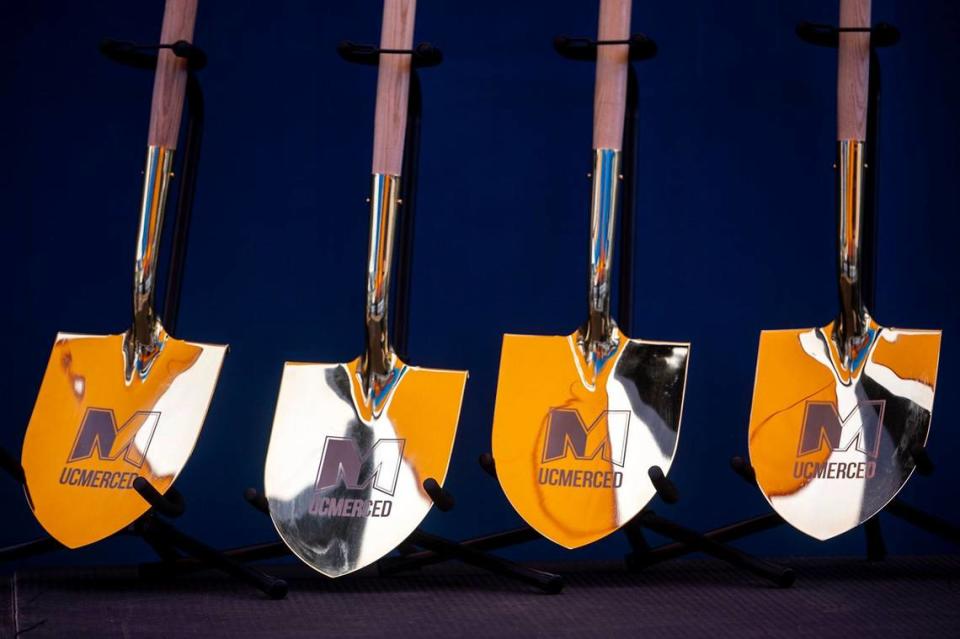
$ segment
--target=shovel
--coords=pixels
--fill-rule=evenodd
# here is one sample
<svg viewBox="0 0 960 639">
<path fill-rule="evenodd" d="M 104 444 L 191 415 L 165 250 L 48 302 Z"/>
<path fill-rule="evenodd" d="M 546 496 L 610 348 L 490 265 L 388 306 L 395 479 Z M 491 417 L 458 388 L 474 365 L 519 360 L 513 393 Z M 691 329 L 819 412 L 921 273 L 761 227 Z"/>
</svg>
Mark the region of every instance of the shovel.
<svg viewBox="0 0 960 639">
<path fill-rule="evenodd" d="M 407 113 L 411 54 L 416 0 L 384 0 L 376 109 L 365 315 L 366 352 L 351 362 L 334 364 L 285 363 L 265 467 L 265 491 L 272 519 L 281 538 L 300 559 L 326 576 L 337 577 L 362 568 L 389 553 L 412 533 L 433 505 L 422 484 L 431 477 L 442 483 L 447 473 L 468 373 L 411 367 L 396 356 L 387 334 L 387 307 Z"/>
<path fill-rule="evenodd" d="M 837 175 L 839 315 L 825 327 L 761 332 L 749 433 L 749 449 L 758 484 L 774 510 L 797 529 L 819 540 L 830 539 L 867 521 L 895 497 L 915 469 L 910 449 L 926 443 L 932 411 L 941 339 L 940 331 L 903 330 L 879 326 L 865 306 L 862 276 L 863 254 L 862 238 L 865 171 L 872 169 L 865 164 L 865 147 L 870 50 L 870 34 L 855 31 L 839 33 Z M 868 29 L 870 25 L 870 0 L 840 0 L 840 28 Z"/>
<path fill-rule="evenodd" d="M 679 433 L 690 344 L 630 339 L 619 330 L 610 315 L 611 268 L 625 110 L 629 48 L 627 44 L 598 45 L 594 121 L 588 317 L 585 324 L 569 336 L 504 335 L 493 426 L 492 445 L 501 484 L 511 504 L 530 526 L 547 538 L 567 548 L 580 547 L 614 532 L 637 515 L 656 493 L 647 472 L 655 464 L 667 473 L 674 455 Z M 629 38 L 631 0 L 600 0 L 599 41 L 625 41 Z"/>
<path fill-rule="evenodd" d="M 47 532 L 65 546 L 75 548 L 98 541 L 124 528 L 144 513 L 150 506 L 133 488 L 134 479 L 141 476 L 162 494 L 168 490 L 186 463 L 199 435 L 219 374 L 227 346 L 200 344 L 176 339 L 165 331 L 154 310 L 157 259 L 164 211 L 184 99 L 188 63 L 167 49 L 160 49 L 155 78 L 134 273 L 133 324 L 125 333 L 110 335 L 57 334 L 24 440 L 22 458 L 28 499 L 36 517 Z M 161 42 L 191 41 L 198 0 L 166 0 Z"/>
</svg>

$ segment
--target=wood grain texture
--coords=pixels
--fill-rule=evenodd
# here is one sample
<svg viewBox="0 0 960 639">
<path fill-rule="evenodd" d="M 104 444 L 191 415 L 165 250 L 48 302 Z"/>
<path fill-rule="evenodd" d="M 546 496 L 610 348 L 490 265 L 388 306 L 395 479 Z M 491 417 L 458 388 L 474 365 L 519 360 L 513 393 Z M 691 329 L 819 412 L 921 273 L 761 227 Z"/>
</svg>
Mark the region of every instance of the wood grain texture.
<svg viewBox="0 0 960 639">
<path fill-rule="evenodd" d="M 864 141 L 866 136 L 870 48 L 870 33 L 841 33 L 839 37 L 837 94 L 837 140 L 853 139 Z M 840 0 L 840 15 L 839 24 L 841 28 L 860 27 L 871 27 L 871 0 Z"/>
<path fill-rule="evenodd" d="M 607 45 L 598 47 L 594 104 L 594 128 L 593 145 L 594 149 L 603 148 L 621 149 L 623 136 L 629 59 L 629 45 Z M 600 0 L 598 40 L 627 40 L 630 35 L 631 0 Z"/>
<path fill-rule="evenodd" d="M 182 115 L 187 77 L 187 60 L 177 57 L 170 49 L 160 49 L 154 83 L 148 144 L 175 149 Z M 167 0 L 165 8 L 160 40 L 161 44 L 171 44 L 181 40 L 192 42 L 197 9 L 198 0 Z"/>
<path fill-rule="evenodd" d="M 409 54 L 380 54 L 376 104 L 372 173 L 399 175 L 401 171 L 408 105 L 409 86 L 412 58 Z M 380 46 L 384 49 L 411 49 L 413 45 L 416 0 L 384 0 L 383 20 Z"/>
</svg>

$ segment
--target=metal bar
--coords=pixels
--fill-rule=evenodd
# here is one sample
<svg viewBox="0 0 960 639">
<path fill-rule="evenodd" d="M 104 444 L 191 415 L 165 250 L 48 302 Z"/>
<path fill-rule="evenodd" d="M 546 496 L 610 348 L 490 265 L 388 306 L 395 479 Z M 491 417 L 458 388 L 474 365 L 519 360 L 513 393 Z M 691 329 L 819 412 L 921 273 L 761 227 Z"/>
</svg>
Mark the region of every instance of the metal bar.
<svg viewBox="0 0 960 639">
<path fill-rule="evenodd" d="M 960 545 L 960 527 L 946 520 L 918 509 L 898 499 L 895 499 L 887 505 L 885 511 L 945 540 Z"/>
<path fill-rule="evenodd" d="M 47 536 L 38 539 L 10 546 L 0 549 L 0 562 L 10 561 L 27 558 L 65 548 L 62 544 L 51 537 Z"/>
<path fill-rule="evenodd" d="M 764 515 L 742 521 L 703 533 L 703 537 L 709 540 L 720 543 L 727 543 L 777 527 L 786 522 L 776 513 L 769 513 Z M 683 542 L 675 542 L 654 548 L 647 552 L 629 556 L 628 563 L 633 570 L 665 561 L 674 559 L 699 550 L 699 549 Z"/>
<path fill-rule="evenodd" d="M 488 552 L 541 539 L 543 538 L 538 532 L 528 526 L 524 526 L 519 528 L 474 538 L 459 542 L 463 546 L 481 552 Z M 388 557 L 378 563 L 381 573 L 388 574 L 419 569 L 426 566 L 447 561 L 449 556 L 429 550 L 398 557 Z"/>
<path fill-rule="evenodd" d="M 619 233 L 619 259 L 617 317 L 620 329 L 628 335 L 634 335 L 633 316 L 633 277 L 635 260 L 634 247 L 638 146 L 637 142 L 638 124 L 638 93 L 636 73 L 631 64 L 628 71 L 626 113 L 624 129 L 624 139 L 621 165 L 623 178 L 621 194 L 621 223 Z"/>
<path fill-rule="evenodd" d="M 195 73 L 188 74 L 187 93 L 188 116 L 182 164 L 180 168 L 180 183 L 178 192 L 176 214 L 173 225 L 170 258 L 167 274 L 162 318 L 164 326 L 168 333 L 175 334 L 177 327 L 191 220 L 198 173 L 199 157 L 203 134 L 205 113 L 205 103 L 202 89 Z"/>
<path fill-rule="evenodd" d="M 10 453 L 5 449 L 0 446 L 0 469 L 8 473 L 16 481 L 21 485 L 25 485 L 25 473 L 19 461 Z"/>
<path fill-rule="evenodd" d="M 446 554 L 461 561 L 499 575 L 511 578 L 532 586 L 551 594 L 559 593 L 563 589 L 564 581 L 562 576 L 530 568 L 477 550 L 418 530 L 411 535 L 410 540 L 415 544 L 441 554 Z"/>
<path fill-rule="evenodd" d="M 392 324 L 394 350 L 401 360 L 407 360 L 409 341 L 410 300 L 412 275 L 417 184 L 419 160 L 422 107 L 422 96 L 418 73 L 413 69 L 410 80 L 408 115 L 401 180 L 401 192 L 402 204 L 399 208 L 399 219 L 396 274 Z"/>
<path fill-rule="evenodd" d="M 795 574 L 793 570 L 752 556 L 732 547 L 723 544 L 657 515 L 651 511 L 644 511 L 638 517 L 639 523 L 650 530 L 684 543 L 701 551 L 770 581 L 780 587 L 790 587 L 795 580 Z"/>
<path fill-rule="evenodd" d="M 143 523 L 154 533 L 167 544 L 177 547 L 183 552 L 196 558 L 210 567 L 218 569 L 259 589 L 273 599 L 281 599 L 286 595 L 288 587 L 285 581 L 278 579 L 245 565 L 234 559 L 228 557 L 207 545 L 185 534 L 158 517 L 153 517 Z"/>
</svg>

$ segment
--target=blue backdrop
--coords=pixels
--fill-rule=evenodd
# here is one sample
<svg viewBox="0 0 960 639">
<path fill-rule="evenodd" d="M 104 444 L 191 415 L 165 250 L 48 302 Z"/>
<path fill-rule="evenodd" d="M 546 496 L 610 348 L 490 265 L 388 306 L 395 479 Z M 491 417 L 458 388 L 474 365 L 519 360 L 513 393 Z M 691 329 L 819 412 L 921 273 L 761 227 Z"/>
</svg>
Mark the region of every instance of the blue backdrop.
<svg viewBox="0 0 960 639">
<path fill-rule="evenodd" d="M 744 453 L 759 330 L 824 324 L 835 312 L 833 176 L 836 53 L 800 43 L 793 29 L 798 20 L 836 21 L 835 1 L 636 2 L 633 27 L 658 41 L 660 55 L 637 65 L 640 93 L 635 335 L 694 343 L 682 434 L 673 472 L 683 500 L 659 511 L 700 529 L 769 511 L 761 495 L 728 470 L 730 455 Z M 340 39 L 375 42 L 379 37 L 381 2 L 201 1 L 195 41 L 210 54 L 203 76 L 208 116 L 178 333 L 187 339 L 232 345 L 199 445 L 177 485 L 189 497 L 182 528 L 220 546 L 276 539 L 271 522 L 245 505 L 242 490 L 260 483 L 283 360 L 345 361 L 360 352 L 375 70 L 344 63 L 334 51 Z M 563 60 L 551 50 L 554 34 L 595 34 L 597 2 L 566 0 L 459 2 L 420 0 L 415 37 L 443 47 L 444 65 L 423 71 L 424 118 L 409 352 L 414 364 L 471 370 L 448 485 L 459 503 L 452 513 L 431 513 L 424 525 L 432 531 L 459 538 L 519 524 L 498 486 L 475 463 L 488 448 L 502 332 L 568 334 L 584 317 L 593 65 Z M 115 65 L 96 52 L 101 37 L 156 42 L 163 2 L 55 2 L 5 3 L 0 115 L 0 192 L 2 196 L 3 349 L 1 446 L 18 451 L 56 331 L 107 333 L 125 330 L 130 311 L 130 279 L 152 74 Z M 960 407 L 954 390 L 958 380 L 958 187 L 960 4 L 875 0 L 874 19 L 899 25 L 903 42 L 880 52 L 884 74 L 877 316 L 884 325 L 945 329 L 931 446 L 938 470 L 932 478 L 913 477 L 903 493 L 913 503 L 956 520 Z M 745 547 L 768 554 L 861 553 L 861 530 L 821 544 L 785 528 L 755 537 Z M 13 481 L 0 481 L 0 545 L 41 534 Z M 150 551 L 136 541 L 117 539 L 42 562 L 112 562 L 146 558 Z M 944 552 L 947 544 L 884 517 L 889 548 L 898 553 Z M 626 547 L 615 535 L 572 556 L 615 557 Z M 569 556 L 544 541 L 522 549 L 524 558 Z"/>
</svg>

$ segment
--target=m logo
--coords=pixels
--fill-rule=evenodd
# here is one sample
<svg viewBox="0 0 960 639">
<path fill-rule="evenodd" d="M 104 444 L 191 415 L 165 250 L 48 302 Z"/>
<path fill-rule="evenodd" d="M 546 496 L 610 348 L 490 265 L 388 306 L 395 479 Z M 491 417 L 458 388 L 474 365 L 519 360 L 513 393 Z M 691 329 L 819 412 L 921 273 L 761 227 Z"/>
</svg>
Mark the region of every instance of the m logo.
<svg viewBox="0 0 960 639">
<path fill-rule="evenodd" d="M 400 468 L 403 460 L 404 439 L 381 439 L 363 456 L 353 439 L 328 436 L 325 441 L 315 487 L 319 491 L 337 486 L 342 481 L 345 487 L 352 490 L 364 489 L 371 485 L 379 491 L 392 496 L 395 491 Z"/>
<path fill-rule="evenodd" d="M 822 450 L 825 444 L 831 451 L 847 451 L 855 442 L 856 450 L 872 457 L 877 457 L 879 453 L 885 403 L 884 399 L 860 402 L 846 417 L 841 418 L 835 405 L 829 402 L 807 402 L 797 456 L 802 456 Z"/>
<path fill-rule="evenodd" d="M 586 460 L 596 458 L 598 452 L 605 460 L 623 468 L 625 460 L 630 411 L 604 411 L 587 427 L 576 410 L 559 408 L 550 410 L 543 456 L 544 463 L 564 458 L 571 454 L 576 459 Z"/>
<path fill-rule="evenodd" d="M 95 408 L 88 408 L 81 423 L 77 437 L 66 463 L 75 462 L 92 457 L 95 451 L 99 459 L 112 461 L 117 459 L 122 455 L 125 461 L 139 468 L 143 463 L 158 424 L 161 413 L 150 411 L 137 411 L 118 429 L 113 411 L 109 409 Z"/>
</svg>

